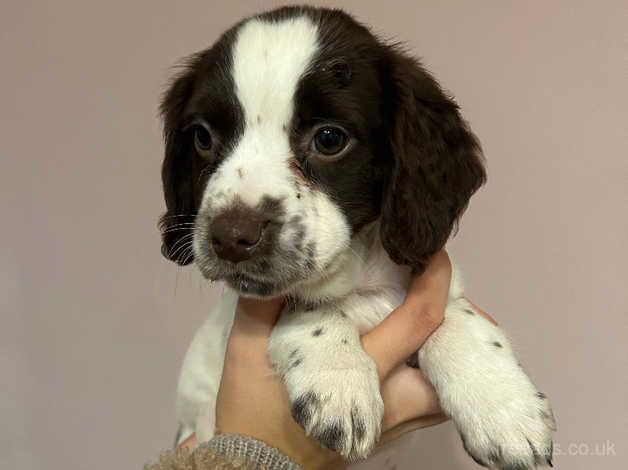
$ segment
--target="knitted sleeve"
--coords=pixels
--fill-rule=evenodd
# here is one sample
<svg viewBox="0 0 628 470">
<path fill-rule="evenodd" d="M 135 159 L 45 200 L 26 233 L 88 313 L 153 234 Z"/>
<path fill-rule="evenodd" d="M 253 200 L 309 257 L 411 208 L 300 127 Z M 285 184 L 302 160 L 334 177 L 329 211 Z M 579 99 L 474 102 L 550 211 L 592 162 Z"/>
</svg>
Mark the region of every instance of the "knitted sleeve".
<svg viewBox="0 0 628 470">
<path fill-rule="evenodd" d="M 175 450 L 162 453 L 158 461 L 145 466 L 143 470 L 230 470 L 234 469 L 245 470 L 302 470 L 299 466 L 278 450 L 258 440 L 249 437 L 238 435 L 219 435 L 200 445 L 192 452 L 185 450 Z"/>
</svg>

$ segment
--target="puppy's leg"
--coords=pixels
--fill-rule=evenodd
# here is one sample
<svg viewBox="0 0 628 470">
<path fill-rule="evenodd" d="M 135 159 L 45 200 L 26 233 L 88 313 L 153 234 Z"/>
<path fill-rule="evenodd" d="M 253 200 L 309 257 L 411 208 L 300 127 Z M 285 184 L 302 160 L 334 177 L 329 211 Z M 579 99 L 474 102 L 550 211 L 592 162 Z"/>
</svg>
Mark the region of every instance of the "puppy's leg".
<svg viewBox="0 0 628 470">
<path fill-rule="evenodd" d="M 232 325 L 238 296 L 230 290 L 225 293 L 216 307 L 196 333 L 186 353 L 181 370 L 177 390 L 176 408 L 179 427 L 175 444 L 179 444 L 189 437 L 192 433 L 196 433 L 197 443 L 201 443 L 213 437 L 215 424 L 215 403 L 223 367 L 227 338 Z"/>
<path fill-rule="evenodd" d="M 478 463 L 488 467 L 502 469 L 532 469 L 539 465 L 551 464 L 552 452 L 552 431 L 556 429 L 549 401 L 546 396 L 538 391 L 519 365 L 507 339 L 498 327 L 473 311 L 465 298 L 451 299 L 446 311 L 444 322 L 429 338 L 419 352 L 420 367 L 435 387 L 443 409 L 454 421 L 461 435 L 465 448 Z"/>
<path fill-rule="evenodd" d="M 383 406 L 375 364 L 362 349 L 357 329 L 341 312 L 331 307 L 322 307 L 314 311 L 300 311 L 284 314 L 272 332 L 269 348 L 269 356 L 277 372 L 283 376 L 291 404 L 293 417 L 305 430 L 307 434 L 313 437 L 326 447 L 336 451 L 350 459 L 365 458 L 379 437 L 383 412 Z"/>
</svg>

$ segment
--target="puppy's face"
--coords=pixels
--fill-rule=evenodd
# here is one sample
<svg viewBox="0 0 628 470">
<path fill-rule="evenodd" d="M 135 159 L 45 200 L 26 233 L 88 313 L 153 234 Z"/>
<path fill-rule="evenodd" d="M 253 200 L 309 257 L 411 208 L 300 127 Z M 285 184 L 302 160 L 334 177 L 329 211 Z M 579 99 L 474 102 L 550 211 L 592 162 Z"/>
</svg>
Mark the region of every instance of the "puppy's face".
<svg viewBox="0 0 628 470">
<path fill-rule="evenodd" d="M 164 189 L 168 211 L 162 218 L 165 256 L 184 265 L 194 260 L 206 278 L 224 280 L 245 295 L 268 296 L 286 292 L 295 284 L 324 274 L 330 263 L 347 248 L 353 235 L 368 223 L 380 218 L 383 244 L 395 260 L 421 269 L 428 257 L 442 246 L 461 211 L 484 177 L 476 141 L 459 116 L 455 104 L 445 97 L 435 81 L 413 61 L 378 41 L 371 33 L 342 12 L 307 8 L 286 8 L 243 21 L 223 35 L 213 47 L 194 56 L 166 95 L 162 107 L 165 120 L 166 152 L 163 169 Z"/>
</svg>

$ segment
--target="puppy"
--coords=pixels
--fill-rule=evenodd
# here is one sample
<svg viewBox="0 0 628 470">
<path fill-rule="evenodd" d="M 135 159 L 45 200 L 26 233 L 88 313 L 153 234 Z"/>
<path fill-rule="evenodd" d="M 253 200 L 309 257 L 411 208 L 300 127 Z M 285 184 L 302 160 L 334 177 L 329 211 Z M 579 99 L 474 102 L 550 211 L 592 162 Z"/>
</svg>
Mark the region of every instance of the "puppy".
<svg viewBox="0 0 628 470">
<path fill-rule="evenodd" d="M 290 6 L 246 19 L 224 33 L 213 46 L 192 56 L 163 98 L 165 153 L 162 176 L 167 211 L 161 220 L 164 256 L 182 265 L 194 262 L 207 279 L 224 281 L 230 288 L 195 337 L 185 358 L 178 388 L 179 442 L 195 431 L 201 441 L 213 434 L 213 413 L 226 342 L 238 295 L 257 297 L 286 296 L 291 300 L 271 336 L 268 356 L 287 387 L 294 418 L 310 436 L 349 459 L 362 459 L 370 453 L 380 434 L 383 405 L 374 363 L 361 348 L 359 336 L 381 322 L 403 299 L 411 271 L 422 272 L 430 256 L 443 247 L 469 199 L 485 180 L 480 145 L 452 100 L 426 70 L 400 48 L 383 43 L 343 11 Z M 538 391 L 520 367 L 503 332 L 470 309 L 455 269 L 443 323 L 418 352 L 421 369 L 436 389 L 443 409 L 458 427 L 465 449 L 481 465 L 504 469 L 527 469 L 551 463 L 554 422 L 548 399 Z"/>
</svg>

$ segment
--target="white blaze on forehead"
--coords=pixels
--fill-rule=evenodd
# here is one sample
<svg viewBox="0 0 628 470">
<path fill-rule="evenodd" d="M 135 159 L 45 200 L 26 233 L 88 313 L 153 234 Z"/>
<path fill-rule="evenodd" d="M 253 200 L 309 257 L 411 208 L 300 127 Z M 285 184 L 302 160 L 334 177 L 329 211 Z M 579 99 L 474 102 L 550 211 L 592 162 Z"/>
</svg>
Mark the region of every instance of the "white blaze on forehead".
<svg viewBox="0 0 628 470">
<path fill-rule="evenodd" d="M 244 131 L 231 152 L 221 165 L 221 172 L 209 183 L 204 203 L 210 205 L 212 211 L 217 211 L 233 203 L 235 197 L 254 208 L 265 197 L 282 199 L 287 206 L 291 206 L 290 196 L 294 191 L 294 178 L 289 165 L 292 155 L 289 139 L 290 124 L 294 111 L 294 99 L 300 80 L 306 72 L 318 47 L 317 43 L 318 33 L 316 27 L 309 18 L 302 16 L 278 21 L 263 21 L 255 18 L 243 25 L 239 31 L 232 50 L 232 71 L 236 95 L 244 114 Z"/>
<path fill-rule="evenodd" d="M 303 16 L 276 22 L 271 22 L 254 19 L 245 24 L 239 32 L 233 51 L 233 74 L 237 96 L 243 108 L 247 123 L 254 122 L 259 115 L 263 120 L 268 119 L 281 125 L 288 122 L 292 116 L 294 96 L 299 80 L 307 70 L 313 55 L 317 49 L 317 28 L 308 17 Z"/>
</svg>

